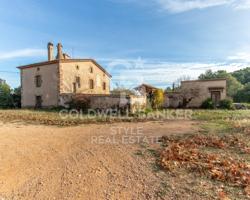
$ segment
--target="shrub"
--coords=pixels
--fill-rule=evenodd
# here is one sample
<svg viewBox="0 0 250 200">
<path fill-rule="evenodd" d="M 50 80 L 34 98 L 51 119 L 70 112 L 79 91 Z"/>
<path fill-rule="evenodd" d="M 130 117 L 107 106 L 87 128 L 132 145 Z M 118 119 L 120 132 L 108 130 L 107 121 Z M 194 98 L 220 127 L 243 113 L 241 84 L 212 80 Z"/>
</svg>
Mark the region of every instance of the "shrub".
<svg viewBox="0 0 250 200">
<path fill-rule="evenodd" d="M 13 100 L 11 94 L 11 89 L 8 85 L 4 83 L 5 84 L 0 84 L 0 108 L 12 108 L 13 106 Z"/>
<path fill-rule="evenodd" d="M 21 87 L 17 87 L 19 88 L 15 88 L 13 91 L 12 95 L 13 103 L 13 107 L 16 108 L 21 108 Z"/>
<path fill-rule="evenodd" d="M 202 102 L 201 108 L 206 109 L 214 109 L 215 107 L 215 105 L 211 98 L 206 99 L 203 103 Z"/>
<path fill-rule="evenodd" d="M 152 104 L 154 109 L 157 109 L 162 107 L 164 100 L 164 93 L 162 89 L 158 89 L 154 91 L 153 95 L 153 99 Z"/>
<path fill-rule="evenodd" d="M 248 103 L 243 103 L 243 105 L 247 108 L 245 109 L 250 109 L 250 104 Z"/>
<path fill-rule="evenodd" d="M 89 109 L 90 105 L 90 99 L 86 97 L 82 98 L 76 99 L 73 98 L 68 104 L 70 109 L 74 109 L 83 111 L 87 111 Z"/>
<path fill-rule="evenodd" d="M 225 100 L 221 100 L 219 104 L 219 108 L 224 109 L 233 109 L 234 105 L 233 107 L 233 101 L 230 99 L 223 99 Z"/>
</svg>

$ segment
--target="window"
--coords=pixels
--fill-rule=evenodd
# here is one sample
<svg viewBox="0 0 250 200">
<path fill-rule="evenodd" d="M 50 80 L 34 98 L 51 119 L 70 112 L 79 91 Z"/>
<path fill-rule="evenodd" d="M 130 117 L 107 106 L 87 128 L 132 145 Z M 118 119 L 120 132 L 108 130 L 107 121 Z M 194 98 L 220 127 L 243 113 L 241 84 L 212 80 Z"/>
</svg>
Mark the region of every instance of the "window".
<svg viewBox="0 0 250 200">
<path fill-rule="evenodd" d="M 79 65 L 76 65 L 76 69 L 79 70 Z"/>
<path fill-rule="evenodd" d="M 35 76 L 35 83 L 36 87 L 41 87 L 42 83 L 42 80 L 40 75 L 36 75 L 38 76 Z"/>
<path fill-rule="evenodd" d="M 93 79 L 90 79 L 89 82 L 89 87 L 90 89 L 94 89 L 94 83 Z"/>
<path fill-rule="evenodd" d="M 81 84 L 80 77 L 76 77 L 76 83 L 79 89 L 81 86 Z"/>
<path fill-rule="evenodd" d="M 40 71 L 40 68 L 38 66 L 37 71 Z"/>
<path fill-rule="evenodd" d="M 106 84 L 107 83 L 103 82 L 103 90 L 106 90 Z"/>
<path fill-rule="evenodd" d="M 91 73 L 93 73 L 93 68 L 94 67 L 90 66 L 89 71 Z"/>
</svg>

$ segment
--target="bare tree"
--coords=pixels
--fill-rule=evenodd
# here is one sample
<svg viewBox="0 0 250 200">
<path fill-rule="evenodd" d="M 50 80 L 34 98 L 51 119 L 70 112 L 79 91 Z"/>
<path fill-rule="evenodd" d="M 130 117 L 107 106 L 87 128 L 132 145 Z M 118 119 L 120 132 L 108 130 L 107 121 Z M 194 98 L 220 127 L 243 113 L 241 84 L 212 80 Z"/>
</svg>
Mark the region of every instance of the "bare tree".
<svg viewBox="0 0 250 200">
<path fill-rule="evenodd" d="M 200 92 L 200 90 L 197 86 L 196 88 L 182 88 L 181 91 L 182 103 L 182 107 L 186 108 L 187 106 L 192 100 L 193 99 L 198 96 L 199 96 Z"/>
<path fill-rule="evenodd" d="M 181 82 L 184 81 L 191 80 L 191 77 L 187 75 L 183 75 L 179 77 L 174 83 L 178 88 L 181 86 Z"/>
</svg>

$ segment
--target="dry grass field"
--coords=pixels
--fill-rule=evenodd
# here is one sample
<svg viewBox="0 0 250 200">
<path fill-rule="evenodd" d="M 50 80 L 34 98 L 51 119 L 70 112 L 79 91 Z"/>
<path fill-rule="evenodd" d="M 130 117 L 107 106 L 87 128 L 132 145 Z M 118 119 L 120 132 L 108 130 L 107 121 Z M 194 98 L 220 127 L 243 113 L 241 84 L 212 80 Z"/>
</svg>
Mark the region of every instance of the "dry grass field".
<svg viewBox="0 0 250 200">
<path fill-rule="evenodd" d="M 62 120 L 56 112 L 32 111 L 0 110 L 0 117 L 1 124 L 0 133 L 0 199 L 88 199 L 202 199 L 247 199 L 249 194 L 250 168 L 250 111 L 194 111 L 193 119 L 181 120 L 140 120 L 132 117 L 123 121 L 116 120 L 93 119 L 89 121 L 84 119 Z"/>
</svg>

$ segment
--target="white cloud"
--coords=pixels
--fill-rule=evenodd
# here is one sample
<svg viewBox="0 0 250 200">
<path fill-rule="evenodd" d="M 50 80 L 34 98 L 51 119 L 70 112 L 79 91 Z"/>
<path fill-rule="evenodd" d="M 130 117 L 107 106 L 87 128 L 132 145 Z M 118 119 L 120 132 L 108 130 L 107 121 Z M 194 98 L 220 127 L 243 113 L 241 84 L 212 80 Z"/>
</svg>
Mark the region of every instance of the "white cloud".
<svg viewBox="0 0 250 200">
<path fill-rule="evenodd" d="M 243 62 L 250 62 L 250 53 L 242 52 L 240 52 L 238 53 L 236 55 L 230 56 L 227 58 L 232 61 Z"/>
<path fill-rule="evenodd" d="M 163 9 L 173 13 L 178 13 L 187 11 L 195 9 L 203 9 L 211 7 L 219 6 L 229 4 L 231 3 L 231 0 L 156 0 L 156 1 L 161 7 Z"/>
<path fill-rule="evenodd" d="M 165 10 L 171 13 L 179 13 L 197 9 L 201 10 L 202 9 L 219 6 L 229 6 L 237 10 L 250 9 L 250 0 L 152 0 L 155 1 L 159 6 L 160 4 L 161 9 Z"/>
<path fill-rule="evenodd" d="M 238 0 L 233 3 L 233 7 L 238 10 L 241 10 L 250 9 L 250 0 Z"/>
<path fill-rule="evenodd" d="M 250 0 L 150 0 L 146 1 L 130 0 L 108 0 L 115 3 L 132 3 L 140 5 L 155 6 L 155 5 L 160 7 L 160 10 L 162 10 L 166 11 L 170 13 L 177 13 L 186 12 L 192 10 L 200 10 L 213 7 L 224 6 L 231 7 L 232 9 L 239 10 L 243 10 L 250 9 Z"/>
<path fill-rule="evenodd" d="M 29 57 L 38 56 L 42 56 L 46 55 L 46 50 L 42 49 L 20 49 L 22 50 L 18 50 L 7 52 L 0 52 L 0 60 L 11 59 L 21 57 Z"/>
<path fill-rule="evenodd" d="M 227 6 L 232 8 L 236 10 L 243 10 L 250 9 L 250 0 L 150 0 L 146 1 L 130 0 L 108 0 L 117 3 L 135 3 L 139 5 L 151 5 L 152 7 L 152 3 L 157 5 L 161 7 L 159 8 L 166 11 L 170 13 L 177 13 L 186 12 L 192 10 L 200 10 L 213 7 L 223 6 Z"/>
<path fill-rule="evenodd" d="M 221 70 L 226 70 L 230 72 L 241 69 L 247 67 L 247 62 L 237 62 L 237 61 L 217 63 L 187 62 L 170 62 L 158 60 L 147 60 L 139 58 L 140 59 L 106 59 L 104 60 L 100 59 L 100 61 L 103 61 L 107 67 L 107 70 L 113 75 L 112 80 L 113 83 L 125 86 L 129 88 L 133 88 L 138 85 L 142 83 L 146 83 L 154 85 L 165 88 L 165 87 L 169 86 L 179 78 L 185 75 L 190 77 L 193 79 L 197 79 L 199 75 L 209 69 L 214 71 Z"/>
</svg>

